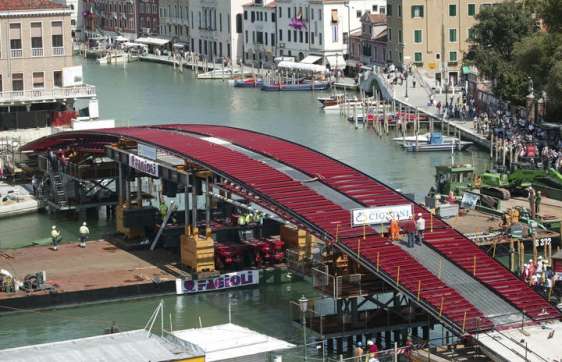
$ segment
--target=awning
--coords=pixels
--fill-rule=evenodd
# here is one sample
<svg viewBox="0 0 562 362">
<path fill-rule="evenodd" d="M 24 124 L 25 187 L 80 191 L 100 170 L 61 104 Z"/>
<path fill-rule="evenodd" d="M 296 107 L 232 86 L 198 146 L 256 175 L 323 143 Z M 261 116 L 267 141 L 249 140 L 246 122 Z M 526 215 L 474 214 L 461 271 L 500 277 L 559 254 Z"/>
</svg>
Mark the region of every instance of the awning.
<svg viewBox="0 0 562 362">
<path fill-rule="evenodd" d="M 308 64 L 314 64 L 320 60 L 321 60 L 321 57 L 319 56 L 310 55 L 306 57 L 299 63 Z"/>
<path fill-rule="evenodd" d="M 187 44 L 183 43 L 174 43 L 173 46 L 175 48 L 182 48 L 187 47 Z"/>
<path fill-rule="evenodd" d="M 117 42 L 125 42 L 129 41 L 129 39 L 120 35 L 118 36 L 114 39 Z"/>
<path fill-rule="evenodd" d="M 167 44 L 171 41 L 167 39 L 166 39 L 150 37 L 142 37 L 136 39 L 136 42 L 144 44 L 158 46 L 162 46 Z"/>
<path fill-rule="evenodd" d="M 327 57 L 326 55 L 327 64 L 329 64 L 332 69 L 345 69 L 346 65 L 346 62 L 342 55 L 328 55 Z"/>
<path fill-rule="evenodd" d="M 298 63 L 294 62 L 283 61 L 278 64 L 278 68 L 285 69 L 302 71 L 307 72 L 318 73 L 325 72 L 326 68 L 322 65 Z"/>
</svg>

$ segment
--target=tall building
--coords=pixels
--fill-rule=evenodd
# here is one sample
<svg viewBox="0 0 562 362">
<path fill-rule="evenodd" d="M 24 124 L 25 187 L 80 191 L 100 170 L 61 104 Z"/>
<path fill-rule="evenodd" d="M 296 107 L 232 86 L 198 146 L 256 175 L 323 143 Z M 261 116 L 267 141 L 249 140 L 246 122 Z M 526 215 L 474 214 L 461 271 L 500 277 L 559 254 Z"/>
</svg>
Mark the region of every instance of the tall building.
<svg viewBox="0 0 562 362">
<path fill-rule="evenodd" d="M 12 0 L 0 2 L 0 31 L 3 35 L 0 39 L 0 131 L 44 128 L 50 130 L 51 126 L 62 125 L 70 120 L 74 115 L 74 102 L 78 99 L 96 100 L 95 87 L 83 83 L 81 65 L 74 66 L 72 52 L 71 10 L 60 4 L 45 0 Z"/>
<path fill-rule="evenodd" d="M 450 84 L 456 84 L 461 77 L 460 73 L 463 60 L 463 54 L 468 48 L 469 30 L 475 23 L 475 17 L 481 8 L 499 2 L 495 0 L 458 0 L 436 1 L 402 0 L 388 0 L 387 12 L 388 26 L 388 51 L 387 58 L 394 64 L 406 66 L 415 65 L 437 84 L 443 84 L 442 79 L 449 80 Z"/>
<path fill-rule="evenodd" d="M 352 44 L 351 49 L 351 58 L 355 64 L 348 61 L 348 65 L 353 65 L 357 66 L 359 64 L 370 65 L 374 64 L 379 65 L 386 65 L 387 29 L 386 16 L 381 14 L 377 14 L 365 13 L 362 18 L 362 30 L 352 33 L 351 40 Z"/>
<path fill-rule="evenodd" d="M 88 18 L 87 25 L 88 32 L 100 32 L 108 34 L 122 35 L 130 39 L 134 39 L 141 35 L 146 35 L 157 34 L 159 31 L 159 9 L 158 0 L 86 0 L 86 9 L 84 12 L 85 17 Z"/>
<path fill-rule="evenodd" d="M 71 11 L 71 24 L 72 34 L 73 38 L 78 40 L 82 39 L 83 33 L 83 21 L 84 17 L 83 13 L 84 9 L 84 0 L 53 0 L 53 2 L 58 3 L 63 5 Z"/>
<path fill-rule="evenodd" d="M 212 60 L 218 58 L 228 57 L 233 62 L 237 63 L 241 61 L 242 53 L 242 18 L 243 10 L 242 5 L 248 0 L 190 0 L 189 5 L 190 43 L 190 49 L 208 59 Z"/>
<path fill-rule="evenodd" d="M 160 9 L 159 10 L 160 21 L 159 32 L 160 36 L 167 38 L 175 42 L 180 42 L 188 44 L 190 40 L 189 6 L 191 0 L 160 0 L 159 5 Z"/>
<path fill-rule="evenodd" d="M 287 56 L 300 60 L 308 56 L 315 56 L 324 63 L 333 68 L 344 68 L 346 64 L 345 59 L 350 52 L 350 34 L 361 29 L 361 18 L 366 13 L 385 14 L 386 0 L 280 0 L 266 3 L 262 0 L 256 0 L 244 7 L 244 52 L 246 62 L 271 62 L 271 58 Z M 265 44 L 265 33 L 268 33 L 269 44 Z M 272 30 L 276 35 L 271 38 Z"/>
</svg>

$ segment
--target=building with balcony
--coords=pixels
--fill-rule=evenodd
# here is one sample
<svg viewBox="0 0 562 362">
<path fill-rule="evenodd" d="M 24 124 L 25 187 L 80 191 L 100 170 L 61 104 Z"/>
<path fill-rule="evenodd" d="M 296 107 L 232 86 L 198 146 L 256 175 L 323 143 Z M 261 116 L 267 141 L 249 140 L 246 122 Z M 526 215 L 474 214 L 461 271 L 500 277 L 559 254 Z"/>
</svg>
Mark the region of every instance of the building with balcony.
<svg viewBox="0 0 562 362">
<path fill-rule="evenodd" d="M 186 45 L 190 43 L 190 6 L 190 0 L 160 0 L 159 6 L 160 26 L 159 32 L 161 37 L 164 37 L 176 43 L 185 43 Z"/>
<path fill-rule="evenodd" d="M 98 32 L 125 36 L 130 39 L 136 39 L 139 30 L 137 24 L 138 0 L 94 0 L 90 2 L 93 18 L 89 30 L 91 32 Z"/>
<path fill-rule="evenodd" d="M 262 0 L 256 0 L 252 3 L 249 3 L 243 6 L 243 39 L 244 63 L 253 65 L 258 67 L 262 66 L 269 67 L 273 64 L 276 53 L 276 39 L 277 35 L 276 16 L 276 5 L 275 1 L 266 2 Z"/>
<path fill-rule="evenodd" d="M 83 34 L 84 26 L 83 22 L 84 18 L 84 1 L 80 0 L 53 0 L 53 2 L 58 3 L 63 5 L 71 11 L 71 22 L 72 34 L 73 38 L 79 40 L 83 38 Z"/>
<path fill-rule="evenodd" d="M 308 56 L 316 56 L 324 64 L 332 68 L 345 68 L 347 56 L 350 52 L 349 34 L 361 29 L 361 18 L 365 13 L 380 14 L 385 14 L 386 0 L 278 0 L 264 5 L 262 1 L 258 0 L 253 4 L 249 5 L 244 8 L 261 7 L 270 14 L 268 19 L 274 16 L 276 22 L 264 23 L 256 20 L 252 21 L 251 14 L 244 17 L 244 33 L 246 37 L 246 29 L 259 32 L 258 26 L 267 27 L 268 32 L 275 28 L 274 46 L 270 41 L 266 48 L 271 48 L 272 57 L 294 57 L 298 62 Z M 255 45 L 265 48 L 265 44 L 253 44 L 250 32 L 248 32 L 247 51 L 247 61 L 253 61 L 253 55 L 255 51 Z M 260 51 L 257 54 L 259 58 Z"/>
<path fill-rule="evenodd" d="M 67 122 L 75 115 L 74 106 L 77 99 L 91 100 L 96 104 L 92 112 L 97 113 L 97 108 L 95 87 L 84 84 L 82 78 L 82 66 L 74 66 L 72 54 L 72 37 L 71 10 L 63 5 L 45 0 L 13 0 L 6 2 L 0 2 L 0 31 L 3 35 L 0 39 L 0 131 L 28 128 L 46 128 Z"/>
<path fill-rule="evenodd" d="M 388 0 L 387 10 L 388 32 L 388 42 L 387 57 L 392 63 L 406 67 L 414 65 L 424 73 L 438 86 L 442 79 L 448 80 L 450 84 L 456 84 L 461 77 L 460 72 L 463 60 L 463 53 L 468 50 L 468 40 L 471 36 L 470 29 L 476 22 L 475 18 L 480 9 L 498 2 L 498 0 L 455 0 L 432 2 L 426 2 L 415 0 Z"/>
<path fill-rule="evenodd" d="M 191 0 L 189 4 L 190 44 L 191 50 L 210 60 L 215 60 L 218 58 L 227 58 L 236 63 L 240 62 L 242 57 L 242 45 L 243 9 L 242 5 L 248 0 Z"/>
<path fill-rule="evenodd" d="M 351 40 L 351 54 L 350 59 L 356 63 L 348 62 L 351 65 L 384 65 L 386 61 L 387 25 L 386 20 L 386 15 L 378 14 L 365 13 L 361 19 L 362 26 L 360 31 L 352 33 Z"/>
</svg>

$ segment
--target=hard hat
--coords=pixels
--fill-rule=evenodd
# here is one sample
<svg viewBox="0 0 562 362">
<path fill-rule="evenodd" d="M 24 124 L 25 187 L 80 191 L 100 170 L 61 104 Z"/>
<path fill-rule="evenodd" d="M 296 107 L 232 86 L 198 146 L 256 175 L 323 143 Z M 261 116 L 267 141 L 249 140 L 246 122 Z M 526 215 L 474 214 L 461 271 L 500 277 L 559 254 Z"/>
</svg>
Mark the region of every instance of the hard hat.
<svg viewBox="0 0 562 362">
<path fill-rule="evenodd" d="M 363 347 L 361 346 L 363 345 L 361 341 L 358 341 L 356 345 L 359 347 Z"/>
<path fill-rule="evenodd" d="M 422 216 L 422 213 L 418 213 L 417 216 Z"/>
<path fill-rule="evenodd" d="M 529 263 L 532 263 L 533 261 L 533 259 L 529 259 Z"/>
<path fill-rule="evenodd" d="M 538 256 L 538 259 L 542 260 L 544 258 L 542 256 Z"/>
<path fill-rule="evenodd" d="M 372 346 L 374 344 L 372 340 L 368 340 L 367 343 L 368 346 Z"/>
<path fill-rule="evenodd" d="M 84 226 L 87 226 L 87 223 L 85 222 L 84 221 L 82 225 Z"/>
<path fill-rule="evenodd" d="M 53 230 L 57 228 L 56 227 L 54 224 L 52 227 Z"/>
</svg>

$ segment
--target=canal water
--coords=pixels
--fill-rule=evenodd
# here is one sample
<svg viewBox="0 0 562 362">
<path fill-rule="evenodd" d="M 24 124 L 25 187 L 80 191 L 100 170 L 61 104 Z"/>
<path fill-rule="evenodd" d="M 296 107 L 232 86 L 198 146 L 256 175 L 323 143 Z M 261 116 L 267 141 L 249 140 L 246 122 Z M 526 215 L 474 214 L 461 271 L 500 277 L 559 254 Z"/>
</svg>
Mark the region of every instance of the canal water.
<svg viewBox="0 0 562 362">
<path fill-rule="evenodd" d="M 416 199 L 421 200 L 433 183 L 434 167 L 451 162 L 451 154 L 447 152 L 429 153 L 406 153 L 388 137 L 379 137 L 370 129 L 356 128 L 337 114 L 326 114 L 322 112 L 316 99 L 319 94 L 291 92 L 285 93 L 273 93 L 252 89 L 236 89 L 221 81 L 197 81 L 190 71 L 176 72 L 170 66 L 141 62 L 115 66 L 101 66 L 89 61 L 84 61 L 84 77 L 87 83 L 97 86 L 101 117 L 115 119 L 118 126 L 176 123 L 204 123 L 234 126 L 260 131 L 301 143 L 353 166 L 404 192 L 415 194 Z M 166 310 L 172 312 L 174 329 L 196 327 L 200 315 L 204 326 L 226 321 L 229 294 L 236 303 L 233 307 L 233 322 L 298 343 L 300 330 L 289 321 L 287 312 L 290 300 L 296 300 L 303 294 L 310 296 L 314 293 L 308 284 L 300 282 L 289 285 L 270 286 L 259 289 L 180 297 L 170 296 L 165 298 Z M 91 305 L 47 311 L 0 316 L 0 348 L 89 336 L 99 334 L 114 320 L 124 329 L 141 328 L 160 299 L 148 298 L 141 300 Z M 44 214 L 35 214 L 0 221 L 0 249 L 27 245 L 32 241 L 42 241 L 48 238 L 51 224 L 56 224 L 62 228 L 65 240 L 76 240 L 80 220 L 62 216 L 55 217 Z M 477 149 L 455 154 L 455 162 L 474 164 L 480 170 L 488 166 L 487 154 Z M 101 218 L 97 223 L 89 222 L 94 238 L 112 231 L 111 223 Z"/>
</svg>

